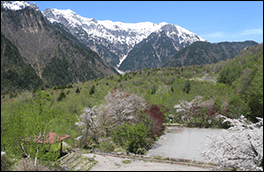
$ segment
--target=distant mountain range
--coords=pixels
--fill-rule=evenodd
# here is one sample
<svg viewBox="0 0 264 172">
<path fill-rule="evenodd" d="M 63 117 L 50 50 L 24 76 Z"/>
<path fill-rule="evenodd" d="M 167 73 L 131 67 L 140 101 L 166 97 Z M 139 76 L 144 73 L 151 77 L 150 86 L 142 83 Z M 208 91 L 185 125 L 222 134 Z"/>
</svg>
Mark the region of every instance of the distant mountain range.
<svg viewBox="0 0 264 172">
<path fill-rule="evenodd" d="M 108 65 L 112 66 L 121 71 L 130 71 L 141 70 L 144 68 L 153 68 L 165 66 L 173 66 L 178 65 L 178 61 L 175 65 L 172 58 L 177 52 L 191 45 L 196 42 L 203 42 L 210 47 L 210 44 L 206 40 L 182 27 L 164 22 L 156 24 L 150 22 L 132 23 L 113 22 L 109 20 L 102 21 L 83 17 L 70 10 L 46 9 L 42 12 L 50 22 L 63 24 L 69 31 L 72 34 L 83 43 L 98 53 L 101 58 L 105 60 Z M 255 42 L 250 42 L 240 43 L 232 43 L 228 44 L 224 43 L 218 44 L 223 48 L 217 50 L 220 55 L 215 54 L 216 58 L 210 53 L 205 57 L 198 59 L 197 56 L 193 56 L 194 59 L 191 64 L 186 61 L 180 65 L 185 66 L 192 64 L 202 64 L 216 62 L 220 61 L 226 58 L 234 58 L 244 48 L 251 45 L 255 45 Z M 189 60 L 191 55 L 187 56 Z"/>
<path fill-rule="evenodd" d="M 227 59 L 231 59 L 237 56 L 244 48 L 259 44 L 253 41 L 246 41 L 244 42 L 224 42 L 218 43 L 200 42 L 196 42 L 189 46 L 181 50 L 172 57 L 161 66 L 164 67 L 172 67 L 185 66 L 196 65 L 207 64 L 216 63 L 223 60 Z"/>
<path fill-rule="evenodd" d="M 42 12 L 48 20 L 53 23 L 57 22 L 62 24 L 75 36 L 85 44 L 98 53 L 100 57 L 104 59 L 106 63 L 111 65 L 114 67 L 119 67 L 123 60 L 125 60 L 136 44 L 141 45 L 141 42 L 149 36 L 154 34 L 158 35 L 153 39 L 157 39 L 161 32 L 162 33 L 167 35 L 170 46 L 170 51 L 173 53 L 191 44 L 196 41 L 205 41 L 204 39 L 193 33 L 179 26 L 170 24 L 164 22 L 156 24 L 150 22 L 132 23 L 113 22 L 109 20 L 104 21 L 96 20 L 92 18 L 86 18 L 81 16 L 70 10 L 46 9 Z M 166 58 L 171 57 L 170 52 Z"/>
<path fill-rule="evenodd" d="M 6 73 L 1 76 L 1 83 L 5 80 L 13 80 L 10 76 L 10 71 L 16 70 L 14 61 L 7 62 L 10 56 L 10 50 L 17 49 L 19 54 L 13 57 L 19 57 L 23 70 L 28 64 L 27 71 L 32 74 L 37 73 L 31 77 L 37 80 L 38 85 L 42 85 L 46 87 L 51 87 L 65 84 L 83 82 L 92 79 L 109 75 L 118 74 L 116 72 L 140 70 L 144 68 L 150 68 L 174 66 L 202 65 L 208 63 L 213 63 L 218 62 L 227 58 L 233 58 L 239 54 L 245 47 L 249 47 L 258 43 L 252 41 L 211 44 L 199 36 L 177 25 L 174 25 L 164 22 L 156 24 L 150 22 L 132 23 L 113 22 L 109 20 L 103 21 L 83 17 L 70 10 L 47 9 L 41 12 L 36 4 L 22 1 L 11 2 L 9 1 L 1 1 L 1 41 L 5 39 L 5 44 L 1 45 L 1 72 Z M 17 82 L 3 82 L 12 87 L 18 87 L 22 85 Z M 23 84 L 25 88 L 34 88 L 25 83 Z M 6 49 L 5 45 L 12 45 L 13 48 Z"/>
</svg>

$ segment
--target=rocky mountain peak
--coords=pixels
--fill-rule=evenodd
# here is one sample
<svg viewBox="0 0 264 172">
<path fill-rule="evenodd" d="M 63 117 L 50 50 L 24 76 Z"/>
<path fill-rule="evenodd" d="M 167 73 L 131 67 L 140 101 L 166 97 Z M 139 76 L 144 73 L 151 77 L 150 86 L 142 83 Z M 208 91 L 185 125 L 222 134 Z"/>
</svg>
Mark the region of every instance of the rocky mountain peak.
<svg viewBox="0 0 264 172">
<path fill-rule="evenodd" d="M 20 10 L 26 8 L 28 6 L 38 11 L 40 11 L 38 6 L 34 3 L 31 3 L 23 1 L 17 1 L 13 2 L 9 1 L 1 1 L 1 7 L 12 10 Z"/>
<path fill-rule="evenodd" d="M 88 46 L 93 50 L 97 52 L 107 63 L 117 68 L 121 63 L 128 55 L 129 53 L 134 47 L 153 33 L 160 33 L 162 30 L 171 40 L 169 44 L 173 44 L 174 49 L 179 50 L 191 44 L 196 41 L 205 41 L 204 39 L 182 27 L 164 22 L 160 23 L 144 22 L 134 23 L 130 23 L 114 22 L 110 20 L 96 20 L 93 18 L 86 18 L 81 16 L 70 10 L 47 9 L 42 12 L 50 22 L 57 22 L 63 24 L 71 33 Z"/>
</svg>

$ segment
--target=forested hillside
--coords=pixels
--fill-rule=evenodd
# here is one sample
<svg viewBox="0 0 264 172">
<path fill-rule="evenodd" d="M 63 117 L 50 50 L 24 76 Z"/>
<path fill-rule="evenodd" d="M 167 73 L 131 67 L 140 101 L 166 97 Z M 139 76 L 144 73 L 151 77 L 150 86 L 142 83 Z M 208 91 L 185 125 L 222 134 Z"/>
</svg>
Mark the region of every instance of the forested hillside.
<svg viewBox="0 0 264 172">
<path fill-rule="evenodd" d="M 183 49 L 178 52 L 161 66 L 164 67 L 176 67 L 181 66 L 198 65 L 216 63 L 223 60 L 227 59 L 231 59 L 237 56 L 244 48 L 252 46 L 257 44 L 257 43 L 253 41 L 237 42 L 226 42 L 214 43 L 204 42 L 198 41 L 187 47 Z"/>
<path fill-rule="evenodd" d="M 240 102 L 239 103 L 245 102 L 250 109 L 250 120 L 255 121 L 255 117 L 263 117 L 263 44 L 259 44 L 254 46 L 247 48 L 243 51 L 235 58 L 225 64 L 224 68 L 219 72 L 219 77 L 217 78 L 217 82 L 226 84 L 231 85 L 234 90 L 234 93 L 242 99 L 240 101 L 239 99 L 235 100 Z M 234 102 L 232 103 L 237 104 L 238 102 Z"/>
<path fill-rule="evenodd" d="M 35 70 L 32 68 L 30 64 L 26 64 L 24 61 L 15 45 L 9 40 L 1 33 L 1 95 L 10 92 L 11 93 L 18 91 L 37 89 L 42 86 L 43 86 L 43 82 L 40 77 L 36 74 Z"/>
<path fill-rule="evenodd" d="M 223 119 L 218 117 L 219 114 L 236 119 L 242 114 L 251 121 L 255 121 L 255 117 L 263 117 L 263 44 L 259 44 L 243 50 L 239 56 L 231 60 L 229 59 L 215 64 L 199 65 L 184 67 L 176 67 L 145 69 L 121 75 L 114 75 L 69 85 L 62 87 L 55 86 L 51 89 L 40 90 L 35 92 L 26 91 L 10 99 L 9 94 L 1 97 L 1 150 L 18 157 L 25 154 L 21 148 L 21 139 L 44 132 L 53 132 L 72 136 L 66 141 L 72 148 L 79 147 L 89 150 L 94 146 L 103 151 L 112 151 L 116 150 L 143 154 L 149 149 L 149 145 L 159 138 L 164 131 L 162 123 L 168 122 L 168 118 L 173 118 L 172 122 L 182 124 L 189 127 L 214 128 L 229 128 L 229 123 L 222 123 Z M 43 144 L 38 147 L 30 147 L 32 157 L 42 158 L 49 156 L 44 153 L 46 148 Z M 50 152 L 50 156 L 55 159 L 60 155 Z M 179 111 L 176 106 L 184 110 Z M 37 150 L 44 151 L 37 154 Z"/>
</svg>

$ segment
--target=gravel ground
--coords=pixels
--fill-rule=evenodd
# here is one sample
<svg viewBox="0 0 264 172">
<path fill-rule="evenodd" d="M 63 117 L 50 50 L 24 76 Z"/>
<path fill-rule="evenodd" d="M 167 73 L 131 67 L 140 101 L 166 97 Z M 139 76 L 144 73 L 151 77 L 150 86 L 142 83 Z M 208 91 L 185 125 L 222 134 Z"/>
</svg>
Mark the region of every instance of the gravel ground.
<svg viewBox="0 0 264 172">
<path fill-rule="evenodd" d="M 202 142 L 207 140 L 209 139 L 205 136 L 219 135 L 223 134 L 223 130 L 221 129 L 206 129 L 194 128 L 174 127 L 167 127 L 169 131 L 173 131 L 175 132 L 167 133 L 167 132 L 163 135 L 160 138 L 153 146 L 149 151 L 147 155 L 152 157 L 160 155 L 164 157 L 177 158 L 194 160 L 199 161 L 205 161 L 205 159 L 200 155 Z"/>
<path fill-rule="evenodd" d="M 95 165 L 95 167 L 94 165 L 90 171 L 210 171 L 210 168 L 204 168 L 191 166 L 174 164 L 163 163 L 149 162 L 145 162 L 142 160 L 131 160 L 131 163 L 127 164 L 125 164 L 121 161 L 125 160 L 129 160 L 126 158 L 121 158 L 109 156 L 105 156 L 94 154 L 83 154 L 83 156 L 92 157 L 95 155 L 95 160 L 99 162 Z"/>
</svg>

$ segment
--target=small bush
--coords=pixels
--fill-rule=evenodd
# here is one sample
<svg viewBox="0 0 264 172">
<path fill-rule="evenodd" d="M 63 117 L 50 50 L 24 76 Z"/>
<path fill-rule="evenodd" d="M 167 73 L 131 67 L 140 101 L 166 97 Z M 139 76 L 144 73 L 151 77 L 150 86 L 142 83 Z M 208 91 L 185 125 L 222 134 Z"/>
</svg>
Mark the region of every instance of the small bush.
<svg viewBox="0 0 264 172">
<path fill-rule="evenodd" d="M 16 97 L 17 95 L 17 93 L 12 93 L 11 91 L 10 95 L 10 99 Z"/>
<path fill-rule="evenodd" d="M 37 162 L 37 168 L 34 168 L 32 160 L 30 160 L 27 158 L 23 158 L 19 160 L 14 166 L 12 170 L 15 171 L 56 171 L 60 170 L 58 168 L 58 164 L 51 165 L 51 163 L 47 162 L 45 163 Z"/>
<path fill-rule="evenodd" d="M 102 141 L 99 146 L 99 149 L 104 152 L 112 152 L 116 149 L 115 148 L 114 144 L 113 144 L 108 141 Z"/>
<path fill-rule="evenodd" d="M 81 144 L 81 148 L 82 147 L 85 149 L 92 149 L 96 147 L 97 147 L 97 145 L 91 138 L 87 137 Z"/>
<path fill-rule="evenodd" d="M 59 87 L 55 86 L 51 89 L 53 90 L 57 90 L 58 88 Z"/>
<path fill-rule="evenodd" d="M 78 93 L 76 94 L 80 93 L 80 90 L 78 86 L 75 93 Z"/>
<path fill-rule="evenodd" d="M 130 164 L 131 162 L 131 160 L 123 160 L 122 163 L 126 164 Z"/>
<path fill-rule="evenodd" d="M 69 88 L 73 88 L 72 84 L 70 84 L 66 87 Z"/>
<path fill-rule="evenodd" d="M 93 85 L 89 92 L 90 96 L 91 95 L 95 93 L 95 86 Z"/>
<path fill-rule="evenodd" d="M 58 89 L 63 89 L 67 88 L 64 84 L 60 86 L 58 86 Z"/>
<path fill-rule="evenodd" d="M 12 164 L 13 164 L 11 160 L 6 156 L 6 154 L 2 155 L 1 156 L 1 171 L 7 171 L 12 170 L 10 169 Z"/>
<path fill-rule="evenodd" d="M 62 90 L 57 100 L 57 101 L 61 101 L 62 99 L 66 98 L 66 94 L 62 91 L 64 90 Z"/>
<path fill-rule="evenodd" d="M 164 127 L 162 124 L 165 118 L 164 112 L 156 105 L 151 105 L 151 106 L 145 109 L 143 113 L 147 114 L 150 118 L 150 119 L 154 121 L 154 123 L 151 127 L 151 132 L 150 136 L 153 137 L 156 135 L 158 136 L 162 135 L 163 132 L 165 128 Z M 166 110 L 163 106 L 162 108 L 164 108 L 166 112 Z"/>
<path fill-rule="evenodd" d="M 191 88 L 190 83 L 190 81 L 188 79 L 185 83 L 185 85 L 183 89 L 183 93 L 184 92 L 188 94 Z"/>
<path fill-rule="evenodd" d="M 143 154 L 146 152 L 142 152 L 142 147 L 143 149 L 146 144 L 145 142 L 147 135 L 147 129 L 143 122 L 139 124 L 135 124 L 134 126 L 132 125 L 126 124 L 123 126 L 119 126 L 113 131 L 112 136 L 113 141 L 118 144 L 129 152 L 131 152 L 137 154 Z"/>
<path fill-rule="evenodd" d="M 20 94 L 15 98 L 20 101 L 27 102 L 31 99 L 33 95 L 30 91 L 26 90 L 26 91 Z"/>
</svg>

